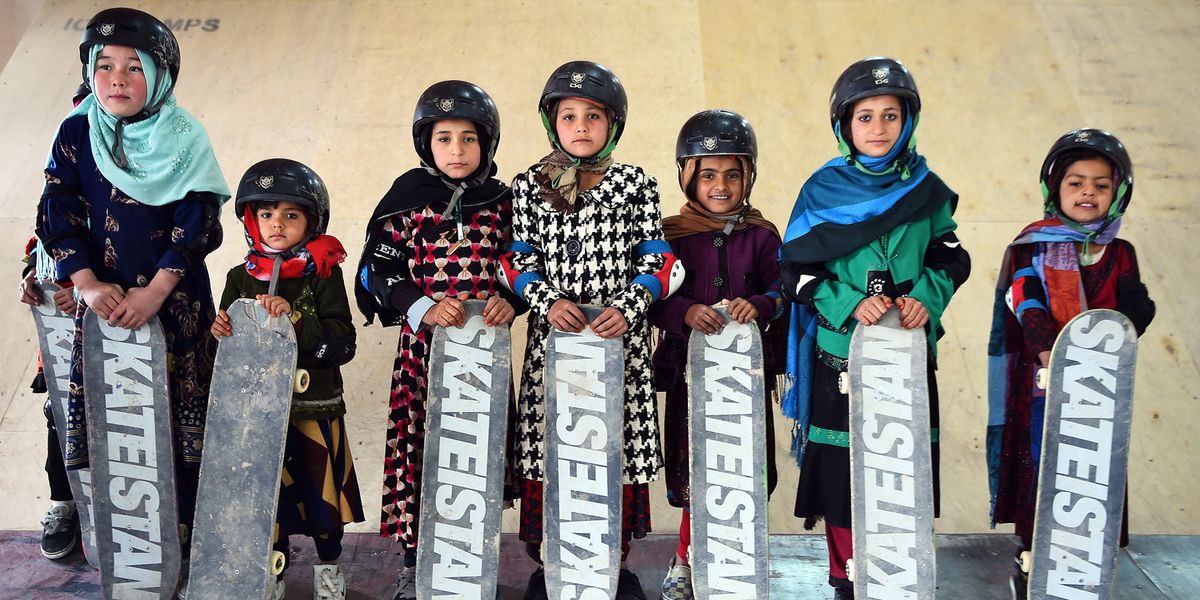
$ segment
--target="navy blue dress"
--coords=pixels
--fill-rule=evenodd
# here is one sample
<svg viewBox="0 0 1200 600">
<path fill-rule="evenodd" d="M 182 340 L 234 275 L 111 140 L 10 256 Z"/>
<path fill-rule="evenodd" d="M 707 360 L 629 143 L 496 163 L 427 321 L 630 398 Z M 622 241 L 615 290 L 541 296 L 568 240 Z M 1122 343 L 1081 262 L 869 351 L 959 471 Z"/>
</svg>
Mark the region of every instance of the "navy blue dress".
<svg viewBox="0 0 1200 600">
<path fill-rule="evenodd" d="M 87 115 L 77 115 L 64 120 L 55 140 L 45 172 L 46 182 L 38 214 L 39 236 L 57 265 L 59 279 L 90 267 L 100 281 L 116 284 L 124 289 L 146 286 L 160 269 L 167 269 L 183 277 L 157 312 L 166 336 L 176 462 L 185 472 L 198 470 L 216 344 L 209 331 L 215 315 L 209 275 L 202 259 L 220 243 L 219 200 L 215 194 L 194 192 L 174 202 L 158 207 L 140 203 L 113 186 L 98 170 L 92 154 Z M 82 344 L 79 334 L 84 307 L 81 302 L 76 317 L 76 337 L 73 349 L 65 462 L 71 470 L 88 466 L 88 458 L 81 358 Z M 180 489 L 181 512 L 188 514 L 190 490 Z M 180 488 L 186 488 L 190 473 L 180 473 Z"/>
</svg>

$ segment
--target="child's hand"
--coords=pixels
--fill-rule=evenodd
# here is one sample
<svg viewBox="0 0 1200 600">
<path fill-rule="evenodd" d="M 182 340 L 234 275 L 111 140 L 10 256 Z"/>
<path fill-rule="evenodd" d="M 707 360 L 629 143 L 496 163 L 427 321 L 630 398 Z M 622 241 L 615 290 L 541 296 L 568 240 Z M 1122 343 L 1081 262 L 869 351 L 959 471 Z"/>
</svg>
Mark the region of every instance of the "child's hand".
<svg viewBox="0 0 1200 600">
<path fill-rule="evenodd" d="M 904 296 L 897 299 L 896 302 L 901 311 L 900 323 L 904 328 L 909 330 L 923 327 L 928 321 L 929 316 L 927 310 L 921 302 L 911 297 Z"/>
<path fill-rule="evenodd" d="M 21 293 L 20 297 L 20 301 L 28 305 L 35 306 L 39 305 L 41 302 L 40 294 L 35 281 L 34 272 L 32 268 L 19 285 L 19 289 Z"/>
<path fill-rule="evenodd" d="M 592 331 L 599 337 L 603 339 L 609 339 L 621 336 L 630 329 L 622 313 L 614 308 L 608 306 L 590 325 Z"/>
<path fill-rule="evenodd" d="M 690 306 L 685 313 L 684 320 L 685 324 L 694 330 L 700 331 L 706 335 L 711 335 L 720 331 L 723 327 L 725 323 L 724 319 L 714 310 L 705 304 L 697 303 Z"/>
<path fill-rule="evenodd" d="M 264 294 L 258 294 L 255 298 L 264 308 L 270 317 L 277 317 L 291 313 L 291 307 L 289 302 L 279 296 Z"/>
<path fill-rule="evenodd" d="M 217 338 L 224 337 L 232 335 L 231 323 L 226 310 L 223 309 L 218 311 L 217 315 L 210 330 L 213 336 Z"/>
<path fill-rule="evenodd" d="M 74 289 L 71 287 L 63 287 L 53 294 L 53 300 L 57 308 L 65 314 L 74 314 L 77 307 L 74 296 Z"/>
<path fill-rule="evenodd" d="M 120 286 L 93 279 L 87 283 L 76 285 L 81 297 L 88 306 L 102 318 L 108 320 L 113 311 L 115 311 L 126 296 Z"/>
<path fill-rule="evenodd" d="M 855 309 L 853 313 L 854 318 L 864 325 L 875 325 L 892 305 L 893 301 L 885 296 L 870 296 L 861 301 Z"/>
<path fill-rule="evenodd" d="M 1050 355 L 1051 355 L 1050 351 L 1040 351 L 1037 356 L 1042 367 L 1047 369 L 1049 365 Z"/>
<path fill-rule="evenodd" d="M 465 322 L 465 309 L 461 301 L 452 297 L 446 297 L 429 309 L 421 319 L 427 325 L 432 326 L 439 325 L 445 327 L 461 327 Z"/>
<path fill-rule="evenodd" d="M 558 300 L 553 303 L 547 315 L 548 322 L 554 327 L 562 331 L 573 333 L 578 333 L 582 331 L 586 323 L 586 320 L 582 312 L 573 302 L 564 298 Z"/>
<path fill-rule="evenodd" d="M 749 301 L 744 298 L 737 298 L 730 302 L 728 309 L 730 317 L 739 323 L 744 324 L 749 322 L 757 318 L 759 314 L 757 308 Z"/>
<path fill-rule="evenodd" d="M 492 296 L 488 300 L 483 311 L 484 323 L 489 326 L 496 326 L 509 324 L 515 316 L 515 310 L 509 302 L 500 296 Z"/>
<path fill-rule="evenodd" d="M 148 288 L 135 287 L 130 289 L 117 307 L 109 314 L 108 323 L 127 329 L 137 329 L 143 325 L 158 312 L 166 297 L 161 294 Z"/>
</svg>

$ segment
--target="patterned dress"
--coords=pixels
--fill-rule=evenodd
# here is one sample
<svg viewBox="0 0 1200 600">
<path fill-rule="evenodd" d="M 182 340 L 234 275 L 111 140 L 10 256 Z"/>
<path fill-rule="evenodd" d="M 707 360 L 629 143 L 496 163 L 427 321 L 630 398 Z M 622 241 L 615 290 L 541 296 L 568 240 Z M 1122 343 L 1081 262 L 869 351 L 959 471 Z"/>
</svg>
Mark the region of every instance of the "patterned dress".
<svg viewBox="0 0 1200 600">
<path fill-rule="evenodd" d="M 457 221 L 443 218 L 442 212 L 429 205 L 376 218 L 368 226 L 368 238 L 363 261 L 378 266 L 390 265 L 392 298 L 412 298 L 396 288 L 405 288 L 435 302 L 448 297 L 485 300 L 504 291 L 495 269 L 509 237 L 511 203 L 506 194 L 502 200 L 476 210 L 465 207 L 462 219 L 465 242 L 459 242 Z M 410 306 L 423 300 L 394 301 L 382 312 L 384 325 L 401 325 L 391 384 L 384 461 L 384 480 L 380 529 L 381 536 L 399 539 L 409 548 L 416 548 L 425 427 L 428 363 L 432 331 L 418 321 L 407 317 Z"/>
<path fill-rule="evenodd" d="M 146 286 L 160 268 L 183 276 L 157 312 L 166 336 L 173 431 L 177 464 L 190 467 L 178 473 L 181 517 L 189 523 L 200 456 L 215 349 L 215 343 L 209 331 L 215 315 L 208 271 L 202 259 L 221 240 L 216 195 L 192 192 L 182 199 L 159 207 L 139 203 L 116 188 L 100 173 L 93 159 L 86 114 L 65 119 L 56 138 L 45 173 L 46 184 L 39 212 L 39 235 L 57 264 L 59 279 L 89 267 L 100 281 L 116 284 L 125 289 Z M 69 412 L 65 461 L 69 468 L 80 468 L 89 464 L 83 394 L 81 325 L 85 307 L 81 301 L 77 314 L 69 393 Z"/>
<path fill-rule="evenodd" d="M 636 484 L 634 509 L 645 514 L 636 519 L 634 535 L 641 538 L 649 528 L 648 498 L 644 485 L 654 480 L 662 464 L 655 394 L 651 375 L 650 328 L 645 314 L 652 302 L 668 292 L 667 276 L 675 261 L 662 235 L 657 182 L 636 166 L 613 163 L 596 186 L 580 193 L 575 211 L 559 212 L 539 198 L 536 177 L 540 164 L 517 176 L 513 183 L 514 211 L 511 269 L 507 274 L 511 286 L 530 307 L 527 345 L 517 406 L 516 476 L 535 485 L 523 485 L 522 539 L 528 542 L 541 541 L 540 482 L 543 478 L 543 444 L 545 424 L 544 372 L 546 361 L 546 344 L 551 328 L 547 316 L 550 306 L 560 298 L 619 309 L 630 327 L 625 336 L 624 484 Z M 630 508 L 630 490 L 626 487 L 626 513 Z"/>
</svg>

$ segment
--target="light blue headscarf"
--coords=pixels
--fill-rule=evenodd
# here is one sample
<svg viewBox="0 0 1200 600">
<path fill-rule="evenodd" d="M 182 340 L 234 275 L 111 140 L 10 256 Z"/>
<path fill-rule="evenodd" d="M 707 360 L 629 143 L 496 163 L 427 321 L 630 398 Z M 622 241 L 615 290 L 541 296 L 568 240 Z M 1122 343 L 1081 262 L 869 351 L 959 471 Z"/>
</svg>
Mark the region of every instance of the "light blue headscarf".
<svg viewBox="0 0 1200 600">
<path fill-rule="evenodd" d="M 96 60 L 104 45 L 94 45 L 90 51 L 87 74 L 93 93 L 82 101 L 69 116 L 86 114 L 89 122 L 92 154 L 101 173 L 118 189 L 144 205 L 161 206 L 180 200 L 189 192 L 210 192 L 216 194 L 224 204 L 231 194 L 216 160 L 206 131 L 194 117 L 175 103 L 170 72 L 161 72 L 151 56 L 141 50 L 135 50 L 141 61 L 147 87 L 147 108 L 151 113 L 149 117 L 135 122 L 126 121 L 119 127 L 119 119 L 108 112 L 96 98 L 104 90 L 97 90 L 94 83 Z M 115 155 L 122 152 L 127 163 L 123 168 Z"/>
</svg>

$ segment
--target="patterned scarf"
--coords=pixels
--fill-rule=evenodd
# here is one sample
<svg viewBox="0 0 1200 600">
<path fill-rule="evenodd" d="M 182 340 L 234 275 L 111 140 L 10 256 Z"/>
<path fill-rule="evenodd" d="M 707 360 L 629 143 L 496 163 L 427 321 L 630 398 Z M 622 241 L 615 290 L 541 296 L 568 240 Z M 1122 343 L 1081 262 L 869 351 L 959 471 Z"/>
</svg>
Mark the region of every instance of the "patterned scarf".
<svg viewBox="0 0 1200 600">
<path fill-rule="evenodd" d="M 114 117 L 99 103 L 96 92 L 84 98 L 68 116 L 86 114 L 89 122 L 92 155 L 100 171 L 114 186 L 142 204 L 153 206 L 163 206 L 182 199 L 190 192 L 210 192 L 218 196 L 222 204 L 230 198 L 230 191 L 217 162 L 208 136 L 201 124 L 188 112 L 178 106 L 172 93 L 170 72 L 161 72 L 150 55 L 137 49 L 146 80 L 147 92 L 146 105 L 151 112 L 150 116 L 136 121 Z M 88 73 L 94 74 L 97 60 L 103 45 L 92 46 L 89 57 Z"/>
<path fill-rule="evenodd" d="M 251 247 L 245 259 L 245 270 L 257 280 L 271 282 L 275 261 L 280 260 L 279 279 L 298 278 L 314 272 L 321 278 L 328 278 L 332 273 L 332 267 L 343 262 L 346 257 L 346 252 L 340 241 L 332 236 L 323 234 L 315 236 L 304 243 L 286 251 L 275 250 L 264 244 L 252 209 L 248 206 L 243 217 L 246 238 Z"/>
<path fill-rule="evenodd" d="M 561 150 L 556 150 L 539 160 L 540 169 L 536 176 L 540 189 L 539 194 L 542 200 L 558 212 L 574 212 L 577 208 L 577 200 L 579 193 L 578 171 L 600 175 L 603 175 L 614 161 L 610 154 L 594 164 L 587 163 Z"/>
</svg>

